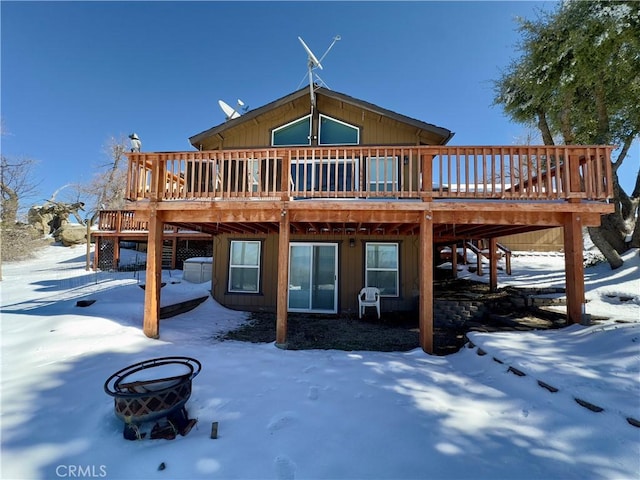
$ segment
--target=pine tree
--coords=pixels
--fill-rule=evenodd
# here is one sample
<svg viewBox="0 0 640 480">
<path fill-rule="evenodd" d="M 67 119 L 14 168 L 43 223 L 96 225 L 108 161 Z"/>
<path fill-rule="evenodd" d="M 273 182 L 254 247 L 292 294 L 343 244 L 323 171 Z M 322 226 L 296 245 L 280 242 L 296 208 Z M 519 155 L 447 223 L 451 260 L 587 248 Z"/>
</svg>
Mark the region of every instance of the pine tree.
<svg viewBox="0 0 640 480">
<path fill-rule="evenodd" d="M 545 144 L 552 145 L 558 139 L 565 144 L 605 144 L 618 146 L 612 157 L 613 185 L 615 212 L 603 217 L 601 227 L 589 228 L 590 237 L 614 269 L 623 264 L 620 254 L 630 247 L 627 237 L 633 232 L 632 246 L 640 246 L 640 222 L 636 222 L 640 200 L 640 167 L 638 171 L 634 191 L 629 195 L 620 187 L 617 172 L 627 156 L 632 144 L 640 134 L 640 13 L 640 3 L 633 1 L 570 1 L 562 3 L 553 13 L 542 14 L 534 21 L 520 19 L 520 31 L 522 35 L 521 57 L 512 63 L 495 84 L 495 103 L 502 106 L 507 114 L 516 121 L 527 124 L 534 123 L 540 131 Z"/>
</svg>

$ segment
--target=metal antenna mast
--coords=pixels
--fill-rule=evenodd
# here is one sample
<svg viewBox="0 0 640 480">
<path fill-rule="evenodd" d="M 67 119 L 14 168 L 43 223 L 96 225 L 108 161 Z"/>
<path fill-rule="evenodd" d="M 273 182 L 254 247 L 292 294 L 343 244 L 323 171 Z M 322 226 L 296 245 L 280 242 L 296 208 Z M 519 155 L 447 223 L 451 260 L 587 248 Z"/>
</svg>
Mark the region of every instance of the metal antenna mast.
<svg viewBox="0 0 640 480">
<path fill-rule="evenodd" d="M 307 67 L 308 65 L 308 77 L 310 92 L 311 104 L 315 109 L 315 96 L 313 76 L 316 69 L 323 69 L 321 62 L 326 56 L 337 41 L 341 39 L 340 35 L 336 35 L 328 48 L 319 60 L 299 35 L 298 38 L 306 52 L 308 57 Z M 326 85 L 316 73 L 316 76 L 322 84 Z"/>
</svg>

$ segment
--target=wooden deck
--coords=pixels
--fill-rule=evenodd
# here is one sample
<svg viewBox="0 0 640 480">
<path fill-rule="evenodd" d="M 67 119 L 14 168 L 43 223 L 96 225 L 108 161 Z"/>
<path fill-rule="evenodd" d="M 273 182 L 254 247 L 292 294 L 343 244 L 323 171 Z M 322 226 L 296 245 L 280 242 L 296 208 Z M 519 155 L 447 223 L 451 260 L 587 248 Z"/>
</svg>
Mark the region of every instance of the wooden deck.
<svg viewBox="0 0 640 480">
<path fill-rule="evenodd" d="M 299 199 L 320 198 L 418 199 L 426 200 L 443 199 L 558 200 L 604 200 L 612 196 L 610 153 L 612 146 L 486 146 L 480 147 L 408 146 L 398 147 L 283 148 L 163 153 L 130 153 L 126 197 L 135 201 L 144 199 L 157 200 Z"/>
<path fill-rule="evenodd" d="M 599 216 L 612 208 L 604 202 L 612 196 L 610 146 L 486 146 L 482 147 L 406 146 L 398 147 L 283 148 L 161 153 L 130 153 L 126 194 L 132 211 L 101 212 L 99 229 L 104 232 L 147 233 L 150 210 L 162 211 L 163 222 L 183 230 L 209 234 L 228 233 L 278 233 L 282 212 L 289 212 L 291 234 L 348 234 L 414 235 L 419 231 L 420 215 L 429 210 L 434 223 L 434 243 L 445 244 L 461 240 L 490 238 L 563 225 L 565 212 L 583 212 L 585 224 L 599 223 Z"/>
<path fill-rule="evenodd" d="M 211 235 L 222 234 L 278 235 L 277 282 L 277 344 L 285 344 L 290 239 L 327 235 L 411 235 L 417 238 L 420 270 L 419 289 L 420 340 L 424 351 L 433 351 L 433 304 L 432 277 L 434 248 L 469 240 L 488 239 L 491 258 L 490 285 L 496 287 L 496 237 L 559 226 L 563 227 L 566 270 L 567 314 L 571 322 L 581 321 L 585 301 L 582 260 L 582 227 L 599 225 L 602 214 L 613 212 L 613 205 L 606 201 L 612 197 L 611 146 L 476 146 L 463 147 L 429 146 L 366 147 L 306 148 L 278 148 L 158 153 L 130 153 L 126 196 L 130 203 L 129 211 L 101 216 L 100 229 L 118 232 L 126 227 L 130 235 L 145 230 L 148 237 L 147 285 L 145 292 L 144 332 L 151 337 L 159 336 L 158 314 L 160 289 L 162 239 L 166 225 Z"/>
</svg>

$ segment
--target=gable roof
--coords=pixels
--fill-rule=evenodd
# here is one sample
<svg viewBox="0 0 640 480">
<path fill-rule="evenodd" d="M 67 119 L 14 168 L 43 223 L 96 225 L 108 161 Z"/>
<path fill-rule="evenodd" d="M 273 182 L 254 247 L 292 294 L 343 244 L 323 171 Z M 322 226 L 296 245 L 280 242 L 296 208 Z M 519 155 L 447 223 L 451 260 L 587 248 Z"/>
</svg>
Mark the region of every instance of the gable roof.
<svg viewBox="0 0 640 480">
<path fill-rule="evenodd" d="M 406 116 L 378 106 L 374 104 L 322 87 L 316 87 L 315 92 L 315 96 L 323 96 L 349 104 L 370 112 L 407 124 L 428 132 L 442 139 L 440 144 L 444 145 L 453 137 L 454 133 L 447 129 Z M 309 96 L 309 88 L 305 87 L 299 90 L 256 109 L 248 111 L 239 117 L 230 120 L 190 137 L 189 141 L 196 149 L 205 139 L 252 120 L 268 111 L 272 110 L 305 96 Z"/>
</svg>

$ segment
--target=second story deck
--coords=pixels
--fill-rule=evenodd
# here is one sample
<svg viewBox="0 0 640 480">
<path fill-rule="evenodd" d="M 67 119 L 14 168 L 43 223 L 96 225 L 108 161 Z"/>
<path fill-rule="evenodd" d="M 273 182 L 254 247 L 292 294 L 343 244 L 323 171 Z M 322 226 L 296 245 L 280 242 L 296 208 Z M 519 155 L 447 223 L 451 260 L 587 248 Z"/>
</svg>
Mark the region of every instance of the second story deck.
<svg viewBox="0 0 640 480">
<path fill-rule="evenodd" d="M 427 201 L 442 199 L 458 200 L 473 199 L 495 200 L 582 201 L 602 201 L 612 197 L 610 146 L 489 146 L 467 147 L 429 146 L 372 146 L 368 147 L 278 148 L 156 153 L 130 153 L 126 197 L 133 201 L 179 201 L 202 200 L 219 201 L 245 199 L 263 200 L 336 199 L 413 199 Z"/>
</svg>

